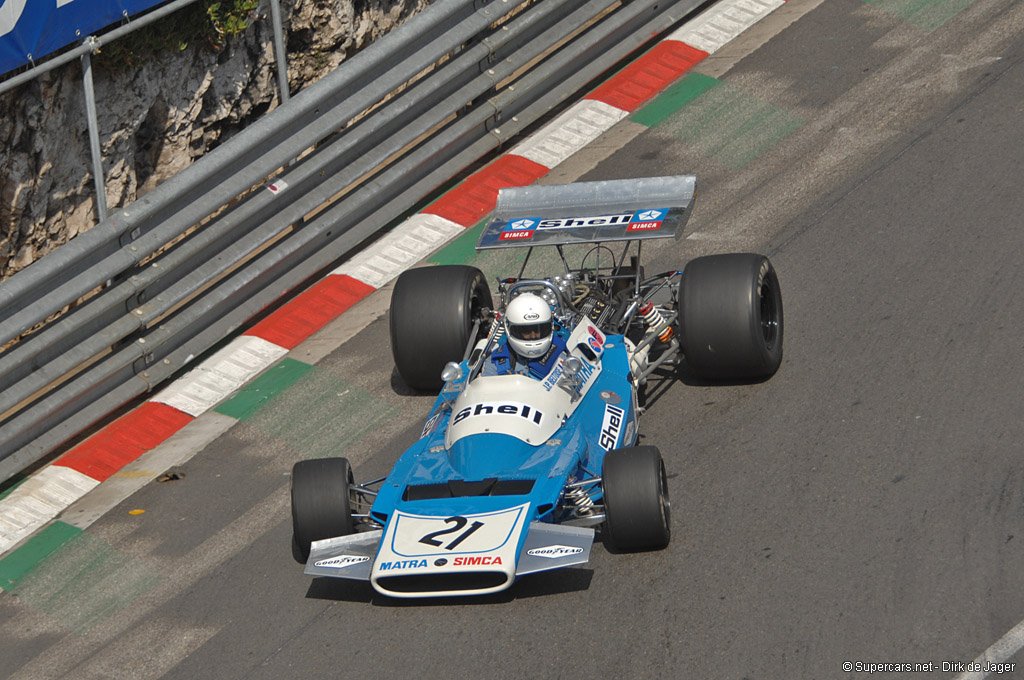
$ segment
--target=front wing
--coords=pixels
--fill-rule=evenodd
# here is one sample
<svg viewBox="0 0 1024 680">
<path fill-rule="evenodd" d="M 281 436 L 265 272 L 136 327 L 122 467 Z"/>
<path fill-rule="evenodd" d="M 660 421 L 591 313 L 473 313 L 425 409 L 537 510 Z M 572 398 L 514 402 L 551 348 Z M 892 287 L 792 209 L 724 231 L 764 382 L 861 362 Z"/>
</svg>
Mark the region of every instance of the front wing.
<svg viewBox="0 0 1024 680">
<path fill-rule="evenodd" d="M 313 542 L 305 573 L 310 575 L 370 581 L 376 591 L 386 595 L 405 598 L 488 594 L 506 589 L 521 575 L 587 563 L 594 537 L 593 529 L 526 521 L 529 503 L 500 511 L 447 517 L 420 515 L 396 511 L 385 529 Z"/>
</svg>

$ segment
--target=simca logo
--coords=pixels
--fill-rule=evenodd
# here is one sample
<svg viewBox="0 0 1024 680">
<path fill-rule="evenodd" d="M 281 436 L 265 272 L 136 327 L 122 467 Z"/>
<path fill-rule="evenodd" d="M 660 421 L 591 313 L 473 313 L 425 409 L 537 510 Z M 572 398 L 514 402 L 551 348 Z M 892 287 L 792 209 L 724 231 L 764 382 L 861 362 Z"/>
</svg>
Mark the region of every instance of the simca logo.
<svg viewBox="0 0 1024 680">
<path fill-rule="evenodd" d="M 470 557 L 458 557 L 454 559 L 453 566 L 489 566 L 502 565 L 502 560 L 500 556 L 474 556 Z"/>
<path fill-rule="evenodd" d="M 506 231 L 501 233 L 499 240 L 512 240 L 530 238 L 534 232 L 531 230 L 520 230 L 516 231 Z"/>
<path fill-rule="evenodd" d="M 659 229 L 666 216 L 667 211 L 660 209 L 654 209 L 650 210 L 641 210 L 636 213 L 627 228 L 627 232 L 654 230 Z"/>
<path fill-rule="evenodd" d="M 662 222 L 658 221 L 659 222 L 639 222 L 631 223 L 627 229 L 627 231 L 639 231 L 656 230 L 661 227 Z"/>
<path fill-rule="evenodd" d="M 499 240 L 508 240 L 527 239 L 531 238 L 537 225 L 537 219 L 523 218 L 511 222 L 506 225 L 499 236 Z"/>
</svg>

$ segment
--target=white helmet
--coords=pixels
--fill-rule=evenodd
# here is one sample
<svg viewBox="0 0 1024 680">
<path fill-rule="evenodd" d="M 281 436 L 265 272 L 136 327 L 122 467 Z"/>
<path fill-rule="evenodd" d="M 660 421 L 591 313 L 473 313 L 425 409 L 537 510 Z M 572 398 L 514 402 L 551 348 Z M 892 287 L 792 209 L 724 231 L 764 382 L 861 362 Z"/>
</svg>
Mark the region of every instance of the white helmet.
<svg viewBox="0 0 1024 680">
<path fill-rule="evenodd" d="M 529 359 L 535 359 L 545 354 L 551 346 L 553 329 L 551 308 L 541 297 L 531 293 L 523 293 L 510 302 L 505 312 L 505 325 L 510 347 L 518 354 Z"/>
</svg>

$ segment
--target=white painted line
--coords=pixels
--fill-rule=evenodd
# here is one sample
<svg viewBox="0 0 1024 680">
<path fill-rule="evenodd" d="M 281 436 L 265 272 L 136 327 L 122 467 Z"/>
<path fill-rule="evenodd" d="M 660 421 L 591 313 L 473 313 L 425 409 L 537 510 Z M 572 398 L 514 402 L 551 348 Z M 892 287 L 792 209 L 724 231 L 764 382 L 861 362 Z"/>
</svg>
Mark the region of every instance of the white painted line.
<svg viewBox="0 0 1024 680">
<path fill-rule="evenodd" d="M 775 9 L 784 5 L 784 0 L 722 0 L 676 31 L 666 37 L 667 40 L 675 40 L 712 54 Z"/>
<path fill-rule="evenodd" d="M 603 133 L 627 116 L 627 112 L 600 101 L 586 99 L 576 103 L 535 134 L 514 148 L 510 152 L 552 169 L 595 140 Z"/>
<path fill-rule="evenodd" d="M 54 518 L 66 508 L 101 483 L 73 469 L 55 464 L 44 468 L 23 483 L 0 501 L 0 555 Z"/>
<path fill-rule="evenodd" d="M 287 349 L 256 336 L 241 336 L 236 338 L 197 367 L 156 395 L 151 401 L 163 403 L 195 417 L 199 416 L 224 399 L 251 379 L 287 354 Z"/>
<path fill-rule="evenodd" d="M 183 464 L 230 429 L 238 421 L 228 416 L 213 412 L 191 422 L 156 447 L 144 453 L 137 459 L 129 463 L 90 493 L 68 507 L 60 518 L 66 523 L 84 530 L 139 489 L 171 468 Z"/>
<path fill-rule="evenodd" d="M 413 216 L 337 269 L 332 274 L 347 275 L 378 289 L 441 246 L 466 231 L 463 226 L 439 216 L 421 213 Z"/>
<path fill-rule="evenodd" d="M 994 664 L 1001 664 L 1018 652 L 1024 647 L 1024 620 L 1009 631 L 1000 639 L 974 660 L 972 665 L 983 669 L 976 671 L 970 671 L 956 675 L 952 680 L 982 680 L 991 674 L 995 669 L 984 670 Z"/>
<path fill-rule="evenodd" d="M 127 677 L 149 677 L 158 678 L 170 673 L 222 630 L 227 625 L 213 622 L 197 625 L 174 617 L 154 615 L 118 635 L 104 639 L 103 654 L 94 653 L 71 657 L 82 661 L 68 672 L 77 678 Z"/>
</svg>

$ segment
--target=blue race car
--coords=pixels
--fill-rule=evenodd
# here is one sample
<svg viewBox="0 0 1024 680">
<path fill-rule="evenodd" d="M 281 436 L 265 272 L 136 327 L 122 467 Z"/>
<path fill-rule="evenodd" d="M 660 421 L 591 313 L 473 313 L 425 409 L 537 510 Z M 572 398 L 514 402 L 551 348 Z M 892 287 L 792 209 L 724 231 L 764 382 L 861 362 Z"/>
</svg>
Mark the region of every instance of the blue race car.
<svg viewBox="0 0 1024 680">
<path fill-rule="evenodd" d="M 380 594 L 403 598 L 485 594 L 505 590 L 521 575 L 587 563 L 596 529 L 605 545 L 619 552 L 665 548 L 671 535 L 670 507 L 664 462 L 656 446 L 637 446 L 639 395 L 651 375 L 683 367 L 708 380 L 750 381 L 770 377 L 782 359 L 783 313 L 779 282 L 769 259 L 752 253 L 694 258 L 685 268 L 646 278 L 638 261 L 642 242 L 654 238 L 679 238 L 692 211 L 696 181 L 692 175 L 675 176 L 503 189 L 477 249 L 529 247 L 518 276 L 499 280 L 497 306 L 482 272 L 469 266 L 424 267 L 403 272 L 393 288 L 390 324 L 393 357 L 402 380 L 417 390 L 441 390 L 418 440 L 399 458 L 388 477 L 358 485 L 345 458 L 306 460 L 294 465 L 292 481 L 293 550 L 309 575 L 369 581 Z M 510 314 L 521 295 L 547 303 L 525 317 L 540 318 L 552 339 L 546 355 L 508 371 Z M 564 271 L 544 278 L 523 278 L 533 248 L 544 244 L 556 248 Z M 578 268 L 569 267 L 564 248 L 577 243 L 591 248 Z M 617 257 L 608 244 L 625 246 Z"/>
</svg>

